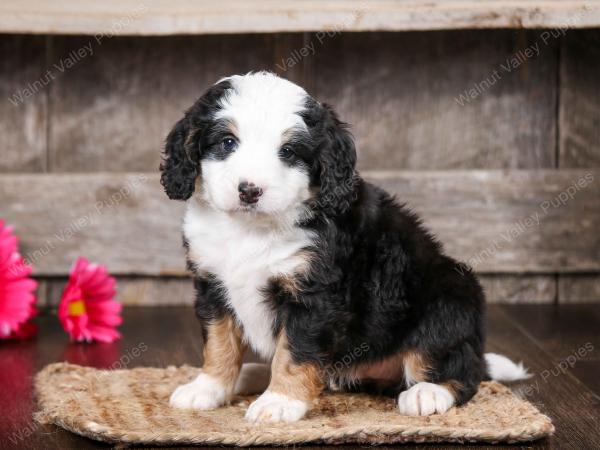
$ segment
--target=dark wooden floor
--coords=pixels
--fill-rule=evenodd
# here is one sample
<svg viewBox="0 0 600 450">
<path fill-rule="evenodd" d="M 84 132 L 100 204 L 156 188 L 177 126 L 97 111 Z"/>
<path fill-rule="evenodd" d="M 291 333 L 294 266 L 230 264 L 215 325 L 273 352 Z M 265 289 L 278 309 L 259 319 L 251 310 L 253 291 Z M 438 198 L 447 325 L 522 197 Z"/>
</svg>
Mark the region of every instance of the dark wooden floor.
<svg viewBox="0 0 600 450">
<path fill-rule="evenodd" d="M 525 362 L 535 375 L 532 379 L 514 386 L 554 420 L 557 431 L 555 437 L 526 446 L 494 447 L 499 448 L 534 448 L 587 449 L 600 448 L 600 305 L 533 306 L 490 306 L 488 315 L 489 329 L 488 348 Z M 40 317 L 41 331 L 37 338 L 29 342 L 0 342 L 0 448 L 56 449 L 109 447 L 53 427 L 37 426 L 31 419 L 35 406 L 32 390 L 32 377 L 45 365 L 59 360 L 102 368 L 114 367 L 119 360 L 128 367 L 143 366 L 165 366 L 171 364 L 198 364 L 200 357 L 200 333 L 191 308 L 129 308 L 124 311 L 123 339 L 115 344 L 70 345 L 55 316 Z M 428 446 L 441 449 L 462 448 L 459 446 Z"/>
</svg>

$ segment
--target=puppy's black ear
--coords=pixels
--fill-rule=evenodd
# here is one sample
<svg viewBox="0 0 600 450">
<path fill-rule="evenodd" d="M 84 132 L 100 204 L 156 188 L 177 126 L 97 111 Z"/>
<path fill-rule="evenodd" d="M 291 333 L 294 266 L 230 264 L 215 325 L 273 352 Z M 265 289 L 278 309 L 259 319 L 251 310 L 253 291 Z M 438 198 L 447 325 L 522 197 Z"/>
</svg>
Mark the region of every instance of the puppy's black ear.
<svg viewBox="0 0 600 450">
<path fill-rule="evenodd" d="M 190 138 L 190 127 L 189 112 L 185 117 L 178 121 L 167 137 L 164 153 L 164 158 L 160 165 L 161 175 L 161 182 L 169 198 L 179 200 L 186 200 L 194 193 L 195 181 L 199 171 L 199 153 L 195 158 L 191 153 L 195 150 L 190 147 L 190 141 L 195 141 Z"/>
<path fill-rule="evenodd" d="M 215 114 L 219 107 L 219 101 L 232 87 L 228 80 L 222 80 L 207 90 L 186 113 L 184 117 L 176 123 L 167 138 L 162 162 L 160 166 L 161 176 L 161 183 L 170 199 L 185 200 L 190 198 L 194 191 L 196 179 L 201 173 L 200 162 L 202 151 L 201 145 L 202 131 L 206 129 L 213 120 Z"/>
<path fill-rule="evenodd" d="M 346 124 L 340 121 L 335 111 L 327 104 L 321 105 L 324 139 L 319 156 L 319 172 L 320 190 L 318 198 L 318 204 L 323 210 L 338 214 L 342 214 L 349 210 L 355 196 L 356 185 L 358 178 L 355 170 L 356 160 L 356 152 L 354 142 Z"/>
</svg>

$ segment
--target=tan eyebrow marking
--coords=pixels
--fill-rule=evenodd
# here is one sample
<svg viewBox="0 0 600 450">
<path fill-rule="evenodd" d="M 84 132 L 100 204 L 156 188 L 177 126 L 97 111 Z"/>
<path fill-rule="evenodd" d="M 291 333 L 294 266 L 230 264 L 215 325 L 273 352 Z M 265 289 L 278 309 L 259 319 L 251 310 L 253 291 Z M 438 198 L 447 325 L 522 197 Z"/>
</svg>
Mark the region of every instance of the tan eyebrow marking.
<svg viewBox="0 0 600 450">
<path fill-rule="evenodd" d="M 303 127 L 295 126 L 294 126 L 287 129 L 282 132 L 281 141 L 280 145 L 284 145 L 285 144 L 296 134 L 300 132 L 304 132 L 307 131 L 302 128 Z"/>
<path fill-rule="evenodd" d="M 236 123 L 234 119 L 225 119 L 228 127 L 232 135 L 233 135 L 237 138 L 239 138 L 239 130 Z"/>
</svg>

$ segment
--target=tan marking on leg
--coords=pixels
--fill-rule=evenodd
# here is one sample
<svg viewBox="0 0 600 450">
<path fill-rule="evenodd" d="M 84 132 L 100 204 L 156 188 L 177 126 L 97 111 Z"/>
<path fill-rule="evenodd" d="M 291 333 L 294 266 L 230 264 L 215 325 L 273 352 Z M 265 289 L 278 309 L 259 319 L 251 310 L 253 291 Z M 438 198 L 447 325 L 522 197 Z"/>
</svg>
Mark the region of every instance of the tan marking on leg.
<svg viewBox="0 0 600 450">
<path fill-rule="evenodd" d="M 404 372 L 404 353 L 398 353 L 379 361 L 360 365 L 356 370 L 356 377 L 362 379 L 394 381 L 402 379 Z"/>
<path fill-rule="evenodd" d="M 210 322 L 207 326 L 207 339 L 204 346 L 203 353 L 204 363 L 203 361 L 202 371 L 222 382 L 227 391 L 232 392 L 240 372 L 243 357 L 246 347 L 242 340 L 242 334 L 241 330 L 232 317 L 228 315 L 221 319 Z"/>
<path fill-rule="evenodd" d="M 427 381 L 427 373 L 430 369 L 427 362 L 427 358 L 421 352 L 413 350 L 400 352 L 378 361 L 367 364 L 361 364 L 350 372 L 354 379 L 372 380 L 381 383 L 381 387 L 392 385 L 401 382 L 403 379 L 407 385 L 411 385 L 421 381 Z"/>
<path fill-rule="evenodd" d="M 272 376 L 268 390 L 288 396 L 292 398 L 309 402 L 313 401 L 319 395 L 323 389 L 322 373 L 316 365 L 309 363 L 298 364 L 293 361 L 290 353 L 286 333 L 282 332 L 278 340 L 277 347 L 273 359 L 271 372 Z"/>
<path fill-rule="evenodd" d="M 407 385 L 411 385 L 420 382 L 428 380 L 427 373 L 430 369 L 427 359 L 423 353 L 417 350 L 412 350 L 404 352 L 404 379 Z"/>
</svg>

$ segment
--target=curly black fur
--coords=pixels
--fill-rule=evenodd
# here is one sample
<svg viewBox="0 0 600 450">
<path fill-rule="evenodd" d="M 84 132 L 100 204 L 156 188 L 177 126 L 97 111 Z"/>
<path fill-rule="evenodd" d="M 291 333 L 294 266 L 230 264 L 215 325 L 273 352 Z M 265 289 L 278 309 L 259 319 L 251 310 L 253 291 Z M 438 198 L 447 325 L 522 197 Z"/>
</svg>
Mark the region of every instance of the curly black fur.
<svg viewBox="0 0 600 450">
<path fill-rule="evenodd" d="M 186 113 L 184 117 L 176 123 L 167 138 L 162 162 L 160 166 L 161 176 L 161 183 L 170 199 L 181 200 L 186 200 L 190 198 L 194 191 L 196 179 L 200 173 L 200 167 L 199 162 L 202 155 L 200 141 L 206 130 L 213 122 L 214 111 L 218 108 L 217 102 L 231 87 L 230 83 L 225 80 L 211 87 Z"/>
<path fill-rule="evenodd" d="M 353 140 L 346 124 L 340 121 L 334 110 L 327 104 L 320 105 L 312 99 L 308 99 L 305 112 L 301 115 L 309 128 L 314 145 L 314 151 L 315 157 L 311 172 L 313 184 L 319 187 L 319 192 L 311 207 L 324 215 L 339 214 L 348 210 L 355 197 L 355 186 L 357 182 L 357 175 L 355 170 L 356 158 L 356 152 Z"/>
</svg>

